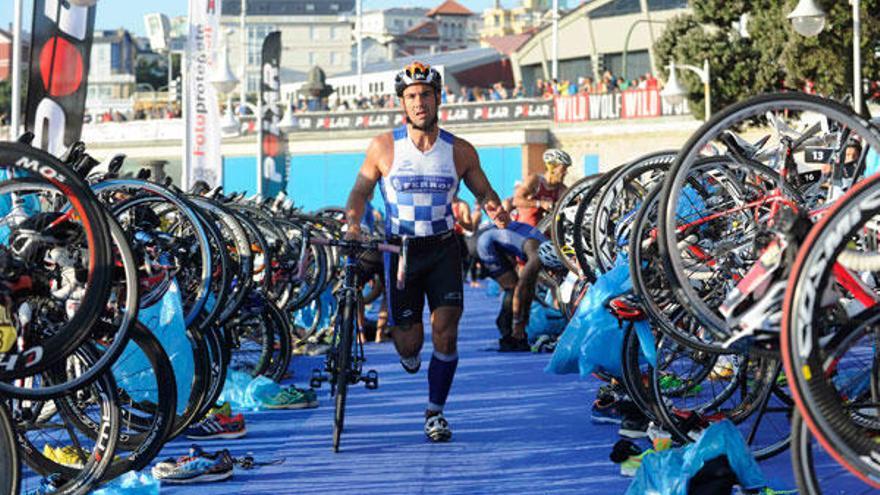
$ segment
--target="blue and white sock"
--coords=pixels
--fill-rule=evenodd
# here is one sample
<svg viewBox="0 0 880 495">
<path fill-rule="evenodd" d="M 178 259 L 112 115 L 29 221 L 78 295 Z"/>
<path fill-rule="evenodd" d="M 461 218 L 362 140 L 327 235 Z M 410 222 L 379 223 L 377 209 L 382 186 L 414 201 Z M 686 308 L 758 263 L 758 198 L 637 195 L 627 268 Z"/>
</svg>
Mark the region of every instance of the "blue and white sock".
<svg viewBox="0 0 880 495">
<path fill-rule="evenodd" d="M 432 356 L 430 363 L 428 372 L 429 390 L 429 401 L 427 409 L 432 412 L 438 412 L 442 411 L 447 399 L 454 377 L 459 359 L 457 353 L 451 354 L 443 354 L 435 351 Z"/>
</svg>

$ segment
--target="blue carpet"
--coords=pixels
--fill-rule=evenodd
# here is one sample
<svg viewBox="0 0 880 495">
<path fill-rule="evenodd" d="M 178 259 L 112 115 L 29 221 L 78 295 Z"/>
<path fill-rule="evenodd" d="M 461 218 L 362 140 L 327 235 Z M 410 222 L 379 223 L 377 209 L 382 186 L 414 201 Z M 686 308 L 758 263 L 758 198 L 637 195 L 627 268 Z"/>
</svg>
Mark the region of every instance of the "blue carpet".
<svg viewBox="0 0 880 495">
<path fill-rule="evenodd" d="M 227 448 L 236 456 L 251 455 L 261 462 L 283 459 L 283 463 L 246 471 L 238 468 L 231 482 L 163 488 L 162 493 L 203 495 L 216 494 L 422 494 L 622 494 L 631 481 L 619 475 L 618 467 L 607 459 L 612 446 L 618 439 L 615 426 L 590 424 L 589 407 L 600 382 L 543 373 L 550 354 L 500 354 L 495 352 L 497 333 L 494 322 L 499 303 L 482 289 L 467 288 L 459 341 L 460 362 L 446 412 L 455 436 L 449 444 L 428 444 L 423 433 L 423 413 L 427 400 L 427 363 L 432 349 L 428 337 L 422 356 L 425 365 L 418 375 L 408 375 L 400 368 L 392 343 L 366 345 L 367 367 L 379 371 L 380 389 L 371 392 L 359 386 L 350 390 L 341 453 L 331 451 L 332 407 L 327 386 L 320 393 L 321 406 L 314 410 L 247 412 L 248 435 L 241 440 L 202 442 L 207 450 Z M 760 464 L 777 489 L 794 487 L 788 452 Z M 293 360 L 294 382 L 305 386 L 312 368 L 321 366 L 321 357 L 298 357 Z M 184 454 L 191 442 L 185 440 L 169 443 L 159 458 Z"/>
</svg>

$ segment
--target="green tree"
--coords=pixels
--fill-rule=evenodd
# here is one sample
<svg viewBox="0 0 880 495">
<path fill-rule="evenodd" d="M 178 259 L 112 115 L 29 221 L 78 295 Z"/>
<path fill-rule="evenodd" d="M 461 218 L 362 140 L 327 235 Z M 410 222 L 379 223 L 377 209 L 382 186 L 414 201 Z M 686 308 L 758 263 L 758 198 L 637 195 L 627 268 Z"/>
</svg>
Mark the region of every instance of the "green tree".
<svg viewBox="0 0 880 495">
<path fill-rule="evenodd" d="M 663 79 L 668 78 L 667 67 L 670 61 L 698 65 L 705 59 L 709 60 L 711 71 L 710 85 L 713 109 L 718 109 L 756 94 L 787 88 L 803 88 L 809 80 L 820 94 L 839 96 L 852 92 L 852 12 L 848 3 L 831 0 L 818 0 L 827 14 L 826 29 L 817 38 L 806 38 L 796 33 L 786 17 L 795 7 L 798 0 L 696 0 L 692 4 L 693 13 L 677 17 L 669 22 L 666 29 L 655 45 L 655 58 Z M 880 42 L 880 0 L 861 0 L 863 77 L 872 81 L 880 79 Z M 703 117 L 703 89 L 698 77 L 690 71 L 679 71 L 679 79 L 689 93 L 688 98 L 695 116 Z M 748 37 L 742 37 L 734 26 L 744 14 L 748 14 Z"/>
</svg>

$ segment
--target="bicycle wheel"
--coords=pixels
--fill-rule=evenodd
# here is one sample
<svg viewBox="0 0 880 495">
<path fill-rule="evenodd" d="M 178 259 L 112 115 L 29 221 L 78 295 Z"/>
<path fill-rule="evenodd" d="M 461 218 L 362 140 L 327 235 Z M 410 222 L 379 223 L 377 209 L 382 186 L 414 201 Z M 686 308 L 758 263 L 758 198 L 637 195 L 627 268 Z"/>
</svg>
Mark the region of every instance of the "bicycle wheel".
<svg viewBox="0 0 880 495">
<path fill-rule="evenodd" d="M 336 357 L 335 362 L 335 407 L 333 437 L 333 451 L 338 453 L 342 433 L 344 428 L 345 409 L 348 386 L 351 379 L 352 353 L 354 344 L 353 339 L 355 331 L 355 308 L 357 303 L 353 293 L 348 290 L 343 297 L 345 302 L 340 313 L 341 319 L 337 328 L 336 345 L 333 351 Z"/>
<path fill-rule="evenodd" d="M 584 193 L 600 178 L 602 174 L 594 174 L 580 179 L 567 189 L 565 193 L 556 203 L 553 210 L 548 216 L 553 219 L 551 226 L 551 236 L 558 256 L 568 270 L 577 274 L 581 273 L 574 250 L 574 236 L 573 227 L 578 205 Z"/>
<path fill-rule="evenodd" d="M 799 412 L 795 409 L 791 419 L 792 436 L 791 443 L 792 465 L 799 494 L 804 495 L 867 495 L 876 493 L 875 489 L 867 485 L 835 461 L 821 446 L 812 435 Z M 821 468 L 821 477 L 816 471 Z"/>
<path fill-rule="evenodd" d="M 10 296 L 5 312 L 1 350 L 0 380 L 6 381 L 42 372 L 72 352 L 87 338 L 91 327 L 97 319 L 109 296 L 112 273 L 110 236 L 105 216 L 93 194 L 77 175 L 51 155 L 21 143 L 1 143 L 0 148 L 0 175 L 7 193 L 0 197 L 0 256 L 4 267 L 0 276 L 5 285 L 29 290 L 5 290 Z M 65 257 L 65 266 L 48 267 L 44 261 L 53 250 L 75 251 L 77 255 Z M 25 314 L 37 315 L 24 325 L 19 317 Z M 55 280 L 59 284 L 52 290 Z M 43 185 L 32 187 L 35 182 Z"/>
<path fill-rule="evenodd" d="M 839 103 L 814 96 L 793 92 L 762 95 L 731 106 L 715 115 L 688 140 L 667 175 L 660 198 L 659 227 L 660 251 L 676 297 L 711 331 L 716 332 L 721 340 L 729 339 L 739 322 L 730 322 L 719 310 L 736 286 L 735 281 L 754 267 L 759 258 L 754 252 L 756 235 L 772 224 L 779 209 L 791 209 L 803 213 L 810 213 L 823 202 L 832 201 L 843 187 L 823 178 L 816 187 L 804 186 L 803 173 L 821 166 L 808 164 L 816 147 L 824 149 L 822 162 L 835 168 L 846 168 L 843 162 L 845 142 L 855 139 L 866 149 L 880 147 L 880 139 L 869 123 Z M 733 173 L 727 178 L 715 184 L 712 177 L 696 169 L 711 149 L 724 151 L 724 155 L 715 158 L 730 163 L 722 168 Z M 693 193 L 697 185 L 711 186 L 716 194 L 702 196 L 698 204 Z M 738 135 L 758 134 L 763 137 L 755 143 L 747 142 Z M 773 325 L 770 314 L 755 316 Z M 678 221 L 683 217 L 690 217 L 685 225 Z M 778 309 L 773 306 L 767 313 L 777 313 Z"/>
<path fill-rule="evenodd" d="M 798 253 L 789 278 L 783 306 L 781 352 L 786 374 L 791 384 L 794 400 L 810 431 L 826 452 L 851 473 L 873 488 L 880 488 L 880 446 L 874 440 L 880 432 L 880 419 L 877 408 L 880 386 L 878 382 L 878 332 L 876 324 L 880 310 L 877 300 L 877 277 L 880 273 L 877 223 L 880 218 L 880 176 L 876 175 L 861 182 L 837 202 L 811 230 Z"/>
<path fill-rule="evenodd" d="M 5 403 L 0 403 L 0 493 L 14 495 L 18 495 L 21 481 L 21 463 L 9 411 Z"/>
<path fill-rule="evenodd" d="M 86 386 L 107 370 L 124 349 L 128 341 L 128 332 L 137 317 L 138 301 L 137 273 L 134 259 L 123 231 L 110 215 L 105 215 L 113 247 L 114 277 L 109 298 L 88 336 L 94 341 L 100 340 L 101 345 L 94 349 L 101 355 L 88 369 L 82 368 L 75 374 L 68 375 L 67 380 L 50 384 L 30 382 L 21 387 L 18 381 L 0 381 L 0 393 L 16 398 L 42 400 L 61 396 L 69 391 Z M 9 194 L 24 187 L 30 191 L 40 191 L 44 194 L 58 193 L 55 186 L 30 179 L 18 179 L 0 184 L 0 195 Z M 52 259 L 58 260 L 65 252 L 54 249 L 50 254 Z"/>
<path fill-rule="evenodd" d="M 665 151 L 644 156 L 622 167 L 609 179 L 607 184 L 599 193 L 595 201 L 596 214 L 592 217 L 591 242 L 598 267 L 603 272 L 611 271 L 618 253 L 627 250 L 634 219 L 647 194 L 659 184 L 670 164 L 675 158 L 675 152 Z"/>
<path fill-rule="evenodd" d="M 137 471 L 145 467 L 158 454 L 171 432 L 174 422 L 177 398 L 176 383 L 171 363 L 158 340 L 139 322 L 131 331 L 131 343 L 117 362 L 113 364 L 112 371 L 119 395 L 120 423 L 120 437 L 117 443 L 117 450 L 112 462 L 102 477 L 104 483 L 128 471 Z M 100 424 L 92 421 L 86 412 L 79 409 L 80 403 L 72 402 L 69 418 L 78 429 L 93 439 L 101 434 Z"/>
<path fill-rule="evenodd" d="M 17 418 L 16 431 L 16 440 L 25 462 L 31 469 L 44 476 L 55 473 L 60 477 L 60 485 L 54 493 L 75 494 L 86 493 L 98 483 L 114 459 L 121 425 L 116 385 L 111 374 L 105 373 L 87 387 L 48 402 L 14 401 L 12 409 Z M 77 372 L 77 360 L 87 361 L 96 359 L 94 349 L 85 344 L 64 362 L 41 375 L 40 379 L 51 381 L 61 379 L 65 374 Z M 92 438 L 84 431 L 77 428 L 73 418 L 87 421 L 96 425 L 99 434 Z M 29 493 L 32 487 L 26 487 Z"/>
</svg>

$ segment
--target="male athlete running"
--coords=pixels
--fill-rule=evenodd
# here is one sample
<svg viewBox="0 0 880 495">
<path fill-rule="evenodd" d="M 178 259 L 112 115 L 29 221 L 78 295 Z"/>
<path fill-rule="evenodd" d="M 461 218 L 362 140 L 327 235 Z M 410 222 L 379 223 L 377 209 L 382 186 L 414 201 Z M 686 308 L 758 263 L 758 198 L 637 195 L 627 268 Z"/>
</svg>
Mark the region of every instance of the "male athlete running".
<svg viewBox="0 0 880 495">
<path fill-rule="evenodd" d="M 463 306 L 463 286 L 459 244 L 454 236 L 452 204 L 461 178 L 496 224 L 503 228 L 509 220 L 481 167 L 476 151 L 471 144 L 439 128 L 437 123 L 441 88 L 441 76 L 435 69 L 414 61 L 395 77 L 395 89 L 404 109 L 407 124 L 372 140 L 346 206 L 348 229 L 346 237 L 351 239 L 360 237 L 360 223 L 366 199 L 379 182 L 386 208 L 386 235 L 391 242 L 401 242 L 406 238 L 407 247 L 405 287 L 400 291 L 395 284 L 399 256 L 386 254 L 384 260 L 389 311 L 389 326 L 404 370 L 415 374 L 420 368 L 420 353 L 424 338 L 422 319 L 424 300 L 428 300 L 434 350 L 428 370 L 429 400 L 425 414 L 425 433 L 432 442 L 448 441 L 452 434 L 443 412 L 458 362 L 457 345 L 458 325 Z"/>
</svg>

